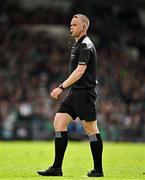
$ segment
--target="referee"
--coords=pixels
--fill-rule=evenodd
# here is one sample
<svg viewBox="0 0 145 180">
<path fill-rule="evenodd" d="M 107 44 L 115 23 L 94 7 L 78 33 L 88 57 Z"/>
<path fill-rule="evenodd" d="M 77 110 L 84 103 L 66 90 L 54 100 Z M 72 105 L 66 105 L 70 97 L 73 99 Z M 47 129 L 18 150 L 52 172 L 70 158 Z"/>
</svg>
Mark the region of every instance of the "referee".
<svg viewBox="0 0 145 180">
<path fill-rule="evenodd" d="M 62 164 L 64 155 L 67 145 L 68 141 L 67 136 L 67 127 L 70 121 L 75 120 L 78 116 L 85 130 L 85 131 L 89 137 L 91 150 L 94 164 L 94 168 L 86 175 L 89 177 L 103 177 L 102 160 L 102 155 L 103 145 L 102 141 L 97 124 L 96 115 L 96 109 L 95 104 L 96 94 L 95 90 L 96 84 L 96 51 L 94 45 L 90 39 L 87 35 L 87 31 L 89 27 L 89 20 L 87 16 L 82 14 L 77 14 L 72 17 L 70 28 L 70 32 L 71 36 L 75 39 L 75 44 L 72 46 L 69 69 L 70 73 L 69 77 L 61 84 L 51 92 L 51 97 L 57 99 L 62 92 L 71 85 L 71 89 L 61 104 L 59 109 L 56 115 L 54 120 L 55 136 L 55 157 L 53 165 L 44 171 L 38 171 L 38 174 L 44 176 L 63 176 L 62 168 Z"/>
</svg>

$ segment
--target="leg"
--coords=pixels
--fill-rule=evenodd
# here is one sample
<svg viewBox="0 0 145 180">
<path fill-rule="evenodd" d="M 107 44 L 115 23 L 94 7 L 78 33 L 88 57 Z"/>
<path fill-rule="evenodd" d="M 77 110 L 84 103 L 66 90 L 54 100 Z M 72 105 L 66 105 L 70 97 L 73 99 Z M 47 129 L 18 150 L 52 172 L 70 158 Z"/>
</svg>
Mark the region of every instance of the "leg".
<svg viewBox="0 0 145 180">
<path fill-rule="evenodd" d="M 99 134 L 100 133 L 97 125 L 97 121 L 96 120 L 87 122 L 88 121 L 83 120 L 82 123 L 85 130 L 86 134 L 90 136 L 90 135 Z"/>
<path fill-rule="evenodd" d="M 57 113 L 54 120 L 55 138 L 55 157 L 54 162 L 52 166 L 53 167 L 51 167 L 45 171 L 38 171 L 38 174 L 44 176 L 63 176 L 62 171 L 61 169 L 64 155 L 67 145 L 68 140 L 67 139 L 67 127 L 68 123 L 72 120 L 72 118 L 69 114 L 65 113 Z"/>
<path fill-rule="evenodd" d="M 90 171 L 88 174 L 89 177 L 95 176 L 100 177 L 98 176 L 103 176 L 102 161 L 102 155 L 103 145 L 99 130 L 97 124 L 97 120 L 88 122 L 83 120 L 82 123 L 84 128 L 86 132 L 89 137 L 90 141 L 90 145 L 93 158 L 94 164 L 94 170 Z"/>
<path fill-rule="evenodd" d="M 67 131 L 67 127 L 69 123 L 72 119 L 72 118 L 69 114 L 65 113 L 57 113 L 54 120 L 54 127 L 55 131 Z"/>
<path fill-rule="evenodd" d="M 54 120 L 55 136 L 55 159 L 53 165 L 53 167 L 58 168 L 60 168 L 61 170 L 62 164 L 62 163 L 64 155 L 67 145 L 68 140 L 67 139 L 67 129 L 68 123 L 72 120 L 71 116 L 66 113 L 57 113 Z"/>
</svg>

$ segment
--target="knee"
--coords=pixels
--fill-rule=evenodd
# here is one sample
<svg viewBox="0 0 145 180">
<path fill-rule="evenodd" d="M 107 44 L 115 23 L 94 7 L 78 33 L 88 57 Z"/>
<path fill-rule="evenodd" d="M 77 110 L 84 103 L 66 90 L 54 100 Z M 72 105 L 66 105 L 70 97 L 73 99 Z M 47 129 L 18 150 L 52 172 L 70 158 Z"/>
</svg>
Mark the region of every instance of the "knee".
<svg viewBox="0 0 145 180">
<path fill-rule="evenodd" d="M 67 126 L 69 122 L 70 121 L 66 118 L 68 117 L 66 117 L 62 114 L 56 114 L 54 121 L 54 127 L 55 131 L 67 131 Z"/>
<path fill-rule="evenodd" d="M 87 122 L 83 123 L 84 129 L 87 135 L 91 135 L 99 133 L 99 128 L 98 130 L 97 123 L 96 122 L 86 123 Z"/>
<path fill-rule="evenodd" d="M 87 135 L 92 135 L 97 133 L 97 129 L 95 127 L 91 127 L 88 126 L 84 127 L 84 128 Z"/>
<path fill-rule="evenodd" d="M 54 120 L 54 127 L 55 131 L 66 131 L 67 129 L 67 124 L 65 122 L 64 123 L 62 119 L 56 118 Z"/>
</svg>

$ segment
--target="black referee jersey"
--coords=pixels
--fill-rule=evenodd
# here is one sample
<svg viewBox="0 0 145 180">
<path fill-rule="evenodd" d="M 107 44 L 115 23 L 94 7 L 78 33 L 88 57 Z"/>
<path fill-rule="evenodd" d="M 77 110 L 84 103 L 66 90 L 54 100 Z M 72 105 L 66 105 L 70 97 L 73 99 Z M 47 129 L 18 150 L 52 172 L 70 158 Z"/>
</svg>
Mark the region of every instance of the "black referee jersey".
<svg viewBox="0 0 145 180">
<path fill-rule="evenodd" d="M 84 35 L 86 36 L 82 36 L 72 47 L 70 59 L 69 70 L 70 75 L 76 68 L 77 68 L 78 64 L 83 65 L 87 65 L 86 71 L 85 72 L 81 78 L 72 85 L 72 89 L 82 89 L 95 88 L 96 86 L 96 63 L 97 57 L 96 50 L 94 45 L 88 36 Z"/>
</svg>

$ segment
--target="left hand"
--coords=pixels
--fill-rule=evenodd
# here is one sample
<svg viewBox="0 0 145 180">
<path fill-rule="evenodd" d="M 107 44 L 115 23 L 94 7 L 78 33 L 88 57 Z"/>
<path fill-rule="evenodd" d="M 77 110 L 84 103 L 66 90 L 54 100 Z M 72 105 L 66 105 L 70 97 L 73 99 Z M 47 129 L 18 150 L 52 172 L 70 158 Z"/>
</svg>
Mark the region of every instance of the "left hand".
<svg viewBox="0 0 145 180">
<path fill-rule="evenodd" d="M 54 89 L 50 94 L 52 98 L 57 99 L 58 99 L 58 97 L 62 92 L 63 90 L 58 87 Z"/>
</svg>

